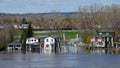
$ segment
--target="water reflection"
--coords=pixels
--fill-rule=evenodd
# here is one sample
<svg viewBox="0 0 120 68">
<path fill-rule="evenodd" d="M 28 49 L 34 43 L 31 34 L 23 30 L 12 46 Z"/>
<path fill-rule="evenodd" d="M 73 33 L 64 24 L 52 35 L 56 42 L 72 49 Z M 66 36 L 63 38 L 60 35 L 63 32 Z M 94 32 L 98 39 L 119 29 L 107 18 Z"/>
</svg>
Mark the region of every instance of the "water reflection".
<svg viewBox="0 0 120 68">
<path fill-rule="evenodd" d="M 9 54 L 15 54 L 20 52 L 24 54 L 29 53 L 42 53 L 50 55 L 50 54 L 61 53 L 66 53 L 70 54 L 68 53 L 81 54 L 120 54 L 120 48 L 116 48 L 108 49 L 100 48 L 90 49 L 86 49 L 86 47 L 82 46 L 67 46 L 63 45 L 65 46 L 61 46 L 60 51 L 57 51 L 49 49 L 42 49 L 38 50 L 26 51 L 20 51 L 10 50 L 6 52 L 0 52 L 0 53 Z"/>
<path fill-rule="evenodd" d="M 59 53 L 59 51 L 47 50 L 42 49 L 39 51 L 28 51 L 24 52 L 20 51 L 4 51 L 0 52 L 0 68 L 119 68 L 120 66 L 120 58 L 119 60 L 120 49 L 94 49 L 90 50 L 85 48 L 86 47 L 70 46 L 61 46 L 61 49 Z M 101 55 L 98 55 L 99 54 Z"/>
<path fill-rule="evenodd" d="M 93 54 L 120 54 L 120 49 L 115 48 L 109 49 L 99 48 L 95 48 L 97 49 L 90 49 L 89 51 L 89 49 L 85 51 L 88 51 L 88 53 Z"/>
<path fill-rule="evenodd" d="M 88 49 L 86 47 L 82 46 L 62 46 L 61 51 L 61 53 L 68 53 L 81 54 L 120 54 L 120 48 L 114 48 L 108 49 L 102 48 Z"/>
<path fill-rule="evenodd" d="M 78 46 L 62 46 L 61 49 L 61 53 L 68 53 L 77 54 L 81 54 L 79 53 L 83 54 L 81 53 L 87 53 L 87 51 L 85 47 L 81 46 L 82 47 Z"/>
<path fill-rule="evenodd" d="M 53 50 L 49 49 L 44 49 L 44 54 L 50 55 L 51 54 L 55 53 Z"/>
</svg>

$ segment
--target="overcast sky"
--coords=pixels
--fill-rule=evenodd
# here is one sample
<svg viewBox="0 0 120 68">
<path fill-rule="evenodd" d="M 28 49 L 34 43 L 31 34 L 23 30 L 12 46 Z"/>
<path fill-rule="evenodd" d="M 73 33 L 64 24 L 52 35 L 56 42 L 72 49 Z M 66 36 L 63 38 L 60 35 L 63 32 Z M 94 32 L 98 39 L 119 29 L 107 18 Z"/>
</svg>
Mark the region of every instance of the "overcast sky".
<svg viewBox="0 0 120 68">
<path fill-rule="evenodd" d="M 62 12 L 72 12 L 77 11 L 79 7 L 86 6 L 86 5 L 95 4 L 95 3 L 98 4 L 108 5 L 113 4 L 120 4 L 120 0 L 0 0 L 0 12 L 9 13 L 42 13 L 51 12 L 55 10 Z"/>
</svg>

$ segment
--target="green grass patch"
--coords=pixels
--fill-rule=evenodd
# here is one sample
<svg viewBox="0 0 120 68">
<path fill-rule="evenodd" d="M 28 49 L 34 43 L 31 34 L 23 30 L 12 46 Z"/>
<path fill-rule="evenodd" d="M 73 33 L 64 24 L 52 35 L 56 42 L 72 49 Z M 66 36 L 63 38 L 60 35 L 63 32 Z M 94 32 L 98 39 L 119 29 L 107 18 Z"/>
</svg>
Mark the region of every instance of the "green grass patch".
<svg viewBox="0 0 120 68">
<path fill-rule="evenodd" d="M 17 35 L 21 35 L 23 33 L 23 29 L 17 29 L 16 32 Z"/>
<path fill-rule="evenodd" d="M 66 39 L 76 38 L 77 37 L 77 33 L 78 34 L 80 33 L 77 31 L 65 31 L 63 32 L 65 35 Z"/>
<path fill-rule="evenodd" d="M 79 32 L 78 30 L 63 30 L 61 34 L 65 34 L 66 39 L 76 38 L 78 33 L 79 37 L 84 38 L 85 34 L 86 35 L 83 31 Z M 37 30 L 33 30 L 34 34 L 34 36 L 45 36 L 49 35 L 49 31 L 45 31 L 41 30 L 43 31 Z M 18 29 L 17 31 L 17 35 L 20 36 L 21 36 L 21 35 L 23 31 L 22 29 Z M 54 31 L 53 32 L 53 33 L 54 34 L 59 34 Z"/>
</svg>

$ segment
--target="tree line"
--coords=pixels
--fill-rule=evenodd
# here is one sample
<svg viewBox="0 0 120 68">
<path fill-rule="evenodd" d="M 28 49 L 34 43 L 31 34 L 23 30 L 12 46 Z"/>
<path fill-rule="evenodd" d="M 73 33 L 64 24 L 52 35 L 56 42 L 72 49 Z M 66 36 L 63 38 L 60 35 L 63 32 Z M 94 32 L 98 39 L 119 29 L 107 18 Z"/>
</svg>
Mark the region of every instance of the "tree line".
<svg viewBox="0 0 120 68">
<path fill-rule="evenodd" d="M 98 29 L 109 29 L 120 30 L 120 5 L 116 4 L 108 5 L 101 5 L 94 4 L 92 5 L 79 8 L 79 10 L 69 15 L 62 14 L 61 12 L 52 12 L 48 14 L 25 14 L 27 15 L 23 14 L 19 14 L 3 15 L 0 16 L 0 24 L 5 24 L 9 23 L 14 24 L 20 24 L 22 20 L 23 17 L 28 21 L 32 22 L 32 25 L 37 26 L 41 27 L 39 28 L 42 29 L 47 29 L 45 30 L 50 29 L 82 29 L 86 30 L 90 29 L 89 30 L 93 29 L 97 30 Z"/>
<path fill-rule="evenodd" d="M 120 31 L 120 5 L 118 4 L 105 5 L 99 4 L 92 4 L 92 5 L 81 7 L 80 7 L 78 11 L 75 12 L 68 15 L 64 14 L 63 14 L 60 12 L 53 12 L 46 14 L 2 14 L 1 12 L 0 17 L 0 26 L 3 25 L 5 25 L 4 30 L 3 28 L 0 32 L 0 44 L 4 44 L 3 45 L 7 43 L 12 41 L 13 39 L 14 34 L 15 36 L 15 30 L 12 25 L 15 24 L 21 24 L 24 17 L 28 22 L 31 22 L 31 25 L 34 26 L 38 26 L 41 28 L 39 29 L 48 30 L 56 30 L 69 29 L 84 30 L 85 32 L 85 34 L 88 30 L 92 30 L 97 32 L 97 31 L 102 29 L 111 30 Z"/>
</svg>

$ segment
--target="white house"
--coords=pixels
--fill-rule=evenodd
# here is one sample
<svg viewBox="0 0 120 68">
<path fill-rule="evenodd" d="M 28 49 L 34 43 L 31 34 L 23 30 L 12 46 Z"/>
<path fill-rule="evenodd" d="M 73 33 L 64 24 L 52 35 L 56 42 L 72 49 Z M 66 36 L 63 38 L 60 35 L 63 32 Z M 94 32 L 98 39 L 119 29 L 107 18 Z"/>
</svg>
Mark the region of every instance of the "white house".
<svg viewBox="0 0 120 68">
<path fill-rule="evenodd" d="M 55 47 L 55 38 L 54 38 L 50 36 L 44 39 L 44 49 L 54 49 Z"/>
<path fill-rule="evenodd" d="M 103 36 L 95 36 L 91 38 L 91 41 L 90 46 L 95 47 L 108 47 L 112 46 L 112 48 L 114 44 L 113 43 L 113 37 L 111 36 L 105 36 L 101 35 Z"/>
<path fill-rule="evenodd" d="M 91 41 L 90 46 L 95 47 L 103 47 L 107 48 L 114 47 L 114 40 L 115 32 L 113 31 L 106 30 L 108 31 L 103 30 L 101 31 L 99 31 L 95 34 L 94 35 L 91 39 Z"/>
<path fill-rule="evenodd" d="M 32 44 L 39 43 L 39 39 L 34 37 L 31 37 L 26 39 L 26 44 Z"/>
<path fill-rule="evenodd" d="M 27 24 L 22 24 L 18 27 L 21 29 L 27 29 L 29 25 Z"/>
<path fill-rule="evenodd" d="M 60 46 L 59 45 L 59 38 L 54 36 L 49 36 L 45 38 L 44 41 L 44 49 L 48 49 L 58 51 Z"/>
<path fill-rule="evenodd" d="M 31 38 L 27 38 L 26 41 L 26 50 L 39 49 L 40 47 L 40 43 L 39 38 L 33 37 L 29 37 Z"/>
<path fill-rule="evenodd" d="M 19 26 L 18 24 L 14 24 L 13 26 L 16 30 L 17 28 L 18 30 Z"/>
</svg>

